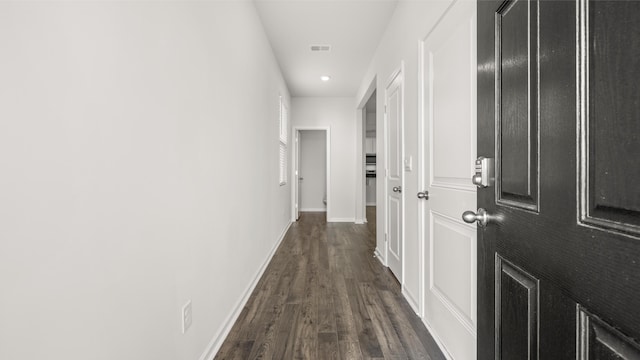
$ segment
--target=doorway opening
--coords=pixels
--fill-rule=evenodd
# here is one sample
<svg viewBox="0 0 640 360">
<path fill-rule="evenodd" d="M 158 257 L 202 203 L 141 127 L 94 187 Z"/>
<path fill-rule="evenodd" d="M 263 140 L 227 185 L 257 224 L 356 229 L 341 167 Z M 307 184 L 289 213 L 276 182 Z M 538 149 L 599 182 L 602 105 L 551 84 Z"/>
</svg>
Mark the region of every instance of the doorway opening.
<svg viewBox="0 0 640 360">
<path fill-rule="evenodd" d="M 297 221 L 303 212 L 325 212 L 328 220 L 330 211 L 330 133 L 328 128 L 308 128 L 296 127 L 294 131 L 295 143 L 294 160 L 293 203 L 293 221 Z"/>
<path fill-rule="evenodd" d="M 377 200 L 376 194 L 377 190 L 377 134 L 376 130 L 377 122 L 376 110 L 377 102 L 376 100 L 377 92 L 374 90 L 364 107 L 363 112 L 364 119 L 363 124 L 363 137 L 365 153 L 364 170 L 363 176 L 365 193 L 364 198 L 365 207 L 364 218 L 365 222 L 375 221 Z"/>
<path fill-rule="evenodd" d="M 376 198 L 378 181 L 373 180 L 379 173 L 378 164 L 380 159 L 377 155 L 375 133 L 376 135 L 377 111 L 377 79 L 375 75 L 369 82 L 369 86 L 359 99 L 357 108 L 356 125 L 356 195 L 355 224 L 362 224 L 368 223 L 370 227 L 376 225 L 376 207 L 367 209 L 367 203 L 371 204 L 376 202 Z M 378 239 L 378 233 L 382 234 L 383 232 L 374 232 L 376 239 L 376 243 L 380 244 L 382 239 Z M 373 171 L 367 178 L 367 170 Z M 374 155 L 367 158 L 367 153 Z M 367 160 L 369 160 L 369 165 L 367 169 Z"/>
</svg>

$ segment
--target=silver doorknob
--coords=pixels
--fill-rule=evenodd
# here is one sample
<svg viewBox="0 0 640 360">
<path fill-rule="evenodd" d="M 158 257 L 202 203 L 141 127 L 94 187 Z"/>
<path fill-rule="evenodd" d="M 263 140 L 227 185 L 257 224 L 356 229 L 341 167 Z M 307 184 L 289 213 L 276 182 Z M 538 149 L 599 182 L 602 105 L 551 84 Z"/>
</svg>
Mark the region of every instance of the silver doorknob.
<svg viewBox="0 0 640 360">
<path fill-rule="evenodd" d="M 422 191 L 424 192 L 419 192 L 418 191 L 417 196 L 419 199 L 423 199 L 428 200 L 429 198 L 429 192 L 427 191 Z"/>
<path fill-rule="evenodd" d="M 472 176 L 472 183 L 477 186 L 480 187 L 484 187 L 482 183 L 482 177 L 480 174 L 476 174 Z"/>
<path fill-rule="evenodd" d="M 492 220 L 490 216 L 485 209 L 479 208 L 476 214 L 472 211 L 466 211 L 462 214 L 462 218 L 464 222 L 469 223 L 473 223 L 477 221 L 480 226 L 482 227 L 486 226 L 488 222 Z"/>
<path fill-rule="evenodd" d="M 401 193 L 402 191 L 402 190 L 401 186 L 396 186 L 398 187 L 394 187 L 392 188 L 393 192 L 396 192 Z"/>
</svg>

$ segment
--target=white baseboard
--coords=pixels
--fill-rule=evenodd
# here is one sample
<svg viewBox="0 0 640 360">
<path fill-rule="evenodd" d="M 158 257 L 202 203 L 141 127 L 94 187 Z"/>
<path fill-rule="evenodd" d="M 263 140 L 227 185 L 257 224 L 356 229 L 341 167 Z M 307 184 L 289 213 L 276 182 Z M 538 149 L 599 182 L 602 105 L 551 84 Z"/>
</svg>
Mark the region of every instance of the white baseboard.
<svg viewBox="0 0 640 360">
<path fill-rule="evenodd" d="M 301 212 L 326 212 L 326 208 L 306 208 L 298 210 Z"/>
<path fill-rule="evenodd" d="M 327 222 L 351 222 L 355 223 L 355 218 L 331 218 L 327 219 Z"/>
<path fill-rule="evenodd" d="M 214 337 L 200 357 L 199 360 L 212 360 L 220 349 L 222 345 L 242 311 L 252 293 L 267 267 L 290 227 L 293 222 L 289 222 L 284 228 L 278 240 L 270 252 L 265 261 L 261 266 L 251 282 L 244 292 L 231 313 L 227 318 L 223 325 Z"/>
<path fill-rule="evenodd" d="M 358 225 L 364 224 L 367 222 L 363 219 L 357 219 L 356 221 L 355 219 L 355 224 L 360 224 Z"/>
<path fill-rule="evenodd" d="M 375 202 L 371 202 L 373 203 L 366 203 L 366 206 L 371 206 L 375 207 L 377 203 Z"/>
<path fill-rule="evenodd" d="M 436 344 L 440 349 L 444 356 L 447 360 L 454 360 L 454 359 L 448 351 L 447 351 L 439 337 L 433 330 L 433 329 L 429 324 L 423 317 L 422 320 L 423 323 L 431 335 L 434 340 Z"/>
<path fill-rule="evenodd" d="M 419 309 L 418 302 L 413 294 L 404 286 L 402 286 L 402 290 L 401 291 L 403 295 L 411 307 L 418 316 L 421 316 Z"/>
<path fill-rule="evenodd" d="M 381 256 L 381 254 L 378 249 L 377 247 L 374 252 L 374 256 L 379 260 L 382 265 L 386 267 L 387 266 L 386 263 L 385 259 Z"/>
</svg>

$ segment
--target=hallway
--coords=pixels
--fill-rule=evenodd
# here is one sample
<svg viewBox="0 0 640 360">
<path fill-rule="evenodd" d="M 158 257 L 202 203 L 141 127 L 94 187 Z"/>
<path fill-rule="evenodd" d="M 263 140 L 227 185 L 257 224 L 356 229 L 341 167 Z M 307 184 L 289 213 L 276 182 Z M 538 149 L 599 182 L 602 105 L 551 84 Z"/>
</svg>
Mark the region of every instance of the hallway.
<svg viewBox="0 0 640 360">
<path fill-rule="evenodd" d="M 359 225 L 339 223 L 326 223 L 324 213 L 304 213 L 299 221 L 293 224 L 254 291 L 215 359 L 431 359 L 445 359 L 422 323 L 401 295 L 399 285 L 391 273 L 372 256 L 375 245 L 375 206 L 367 209 L 369 225 Z"/>
</svg>

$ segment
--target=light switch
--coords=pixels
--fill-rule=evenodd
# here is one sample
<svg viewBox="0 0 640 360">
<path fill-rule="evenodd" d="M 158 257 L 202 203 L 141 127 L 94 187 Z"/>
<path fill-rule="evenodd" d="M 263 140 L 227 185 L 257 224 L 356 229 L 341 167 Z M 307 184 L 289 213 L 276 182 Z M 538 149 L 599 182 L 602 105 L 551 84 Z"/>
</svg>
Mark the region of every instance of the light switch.
<svg viewBox="0 0 640 360">
<path fill-rule="evenodd" d="M 412 171 L 412 158 L 411 156 L 404 158 L 404 163 L 405 171 Z"/>
</svg>

